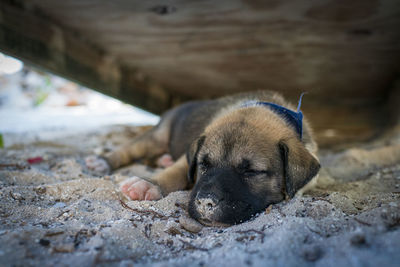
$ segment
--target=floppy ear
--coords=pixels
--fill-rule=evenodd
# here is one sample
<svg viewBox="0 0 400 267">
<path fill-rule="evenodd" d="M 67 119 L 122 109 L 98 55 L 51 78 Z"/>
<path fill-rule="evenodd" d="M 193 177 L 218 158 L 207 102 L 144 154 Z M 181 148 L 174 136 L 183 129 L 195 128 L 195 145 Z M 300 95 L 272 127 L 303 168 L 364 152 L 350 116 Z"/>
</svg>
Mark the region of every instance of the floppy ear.
<svg viewBox="0 0 400 267">
<path fill-rule="evenodd" d="M 309 152 L 299 140 L 293 138 L 288 140 L 281 140 L 278 144 L 281 154 L 283 164 L 284 172 L 284 177 L 285 189 L 287 194 L 290 198 L 294 197 L 295 193 L 301 188 L 309 182 L 318 172 L 320 168 L 320 164 L 318 160 Z"/>
<path fill-rule="evenodd" d="M 197 167 L 197 155 L 200 149 L 204 142 L 206 136 L 202 136 L 200 137 L 194 141 L 192 143 L 189 149 L 186 154 L 187 159 L 189 167 L 188 176 L 189 185 L 190 184 L 194 184 Z"/>
</svg>

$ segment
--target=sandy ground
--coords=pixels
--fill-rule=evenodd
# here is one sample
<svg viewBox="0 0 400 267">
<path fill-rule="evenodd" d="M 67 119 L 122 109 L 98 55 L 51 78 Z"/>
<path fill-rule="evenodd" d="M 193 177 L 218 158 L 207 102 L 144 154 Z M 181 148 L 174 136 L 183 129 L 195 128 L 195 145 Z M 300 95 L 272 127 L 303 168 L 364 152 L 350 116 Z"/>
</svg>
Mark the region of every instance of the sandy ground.
<svg viewBox="0 0 400 267">
<path fill-rule="evenodd" d="M 0 266 L 79 266 L 105 265 L 118 266 L 325 266 L 399 266 L 400 252 L 400 130 L 383 140 L 375 141 L 360 147 L 337 152 L 331 151 L 321 151 L 322 170 L 316 187 L 305 195 L 286 202 L 271 206 L 248 222 L 226 228 L 199 227 L 187 220 L 186 206 L 189 192 L 176 192 L 159 201 L 127 201 L 118 191 L 117 183 L 131 175 L 148 176 L 159 170 L 137 163 L 104 177 L 93 176 L 84 168 L 83 161 L 85 156 L 126 143 L 145 128 L 117 126 L 94 132 L 60 137 L 30 138 L 29 134 L 23 135 L 5 135 L 5 139 L 13 141 L 0 152 Z"/>
</svg>

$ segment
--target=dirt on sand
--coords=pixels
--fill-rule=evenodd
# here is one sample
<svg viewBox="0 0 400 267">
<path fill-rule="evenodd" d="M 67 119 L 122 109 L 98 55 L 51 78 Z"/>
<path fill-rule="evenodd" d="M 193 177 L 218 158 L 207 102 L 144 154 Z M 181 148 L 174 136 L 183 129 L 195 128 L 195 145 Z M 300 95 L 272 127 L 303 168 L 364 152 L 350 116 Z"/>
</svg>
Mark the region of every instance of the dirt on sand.
<svg viewBox="0 0 400 267">
<path fill-rule="evenodd" d="M 320 159 L 323 166 L 316 187 L 302 196 L 271 206 L 248 222 L 226 228 L 203 227 L 188 219 L 186 208 L 189 192 L 185 191 L 172 193 L 159 201 L 128 201 L 118 191 L 117 183 L 133 175 L 148 177 L 159 171 L 142 163 L 137 163 L 119 170 L 111 175 L 100 177 L 90 174 L 83 164 L 86 156 L 126 143 L 145 129 L 137 127 L 114 126 L 96 132 L 26 141 L 29 136 L 5 136 L 10 140 L 16 140 L 0 152 L 0 266 L 89 266 L 93 265 L 130 266 L 346 266 L 398 266 L 400 258 L 400 132 L 384 142 L 377 141 L 340 152 L 321 151 Z"/>
</svg>

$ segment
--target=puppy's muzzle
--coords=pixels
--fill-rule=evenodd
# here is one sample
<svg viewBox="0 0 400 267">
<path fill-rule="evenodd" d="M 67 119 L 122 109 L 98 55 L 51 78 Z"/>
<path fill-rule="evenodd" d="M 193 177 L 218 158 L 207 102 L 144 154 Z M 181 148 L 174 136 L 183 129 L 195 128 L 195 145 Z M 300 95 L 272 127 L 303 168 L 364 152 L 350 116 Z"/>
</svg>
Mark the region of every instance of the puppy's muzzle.
<svg viewBox="0 0 400 267">
<path fill-rule="evenodd" d="M 228 168 L 224 169 L 210 169 L 205 176 L 204 174 L 197 183 L 192 191 L 191 198 L 189 202 L 189 214 L 204 225 L 215 226 L 225 226 L 233 224 L 241 220 L 241 218 L 251 211 L 251 207 L 247 208 L 247 202 L 240 199 L 244 195 L 242 191 L 244 186 L 240 174 L 231 169 Z"/>
<path fill-rule="evenodd" d="M 220 201 L 215 195 L 211 194 L 207 194 L 206 196 L 201 197 L 196 197 L 195 203 L 197 211 L 201 217 L 201 219 L 210 221 L 214 218 L 216 213 L 218 209 L 218 204 Z"/>
</svg>

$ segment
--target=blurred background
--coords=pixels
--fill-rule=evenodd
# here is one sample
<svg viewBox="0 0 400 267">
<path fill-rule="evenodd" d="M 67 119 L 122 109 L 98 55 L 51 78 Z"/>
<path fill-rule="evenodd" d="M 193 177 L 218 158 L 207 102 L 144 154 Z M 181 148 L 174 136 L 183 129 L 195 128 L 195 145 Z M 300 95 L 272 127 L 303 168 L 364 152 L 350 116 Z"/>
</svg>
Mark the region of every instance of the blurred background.
<svg viewBox="0 0 400 267">
<path fill-rule="evenodd" d="M 6 134 L 13 133 L 19 134 L 23 133 L 54 132 L 60 133 L 85 131 L 97 129 L 103 126 L 114 124 L 137 125 L 149 125 L 157 123 L 159 117 L 143 110 L 131 106 L 120 101 L 84 87 L 55 75 L 25 65 L 19 60 L 0 53 L 0 133 Z"/>
</svg>

